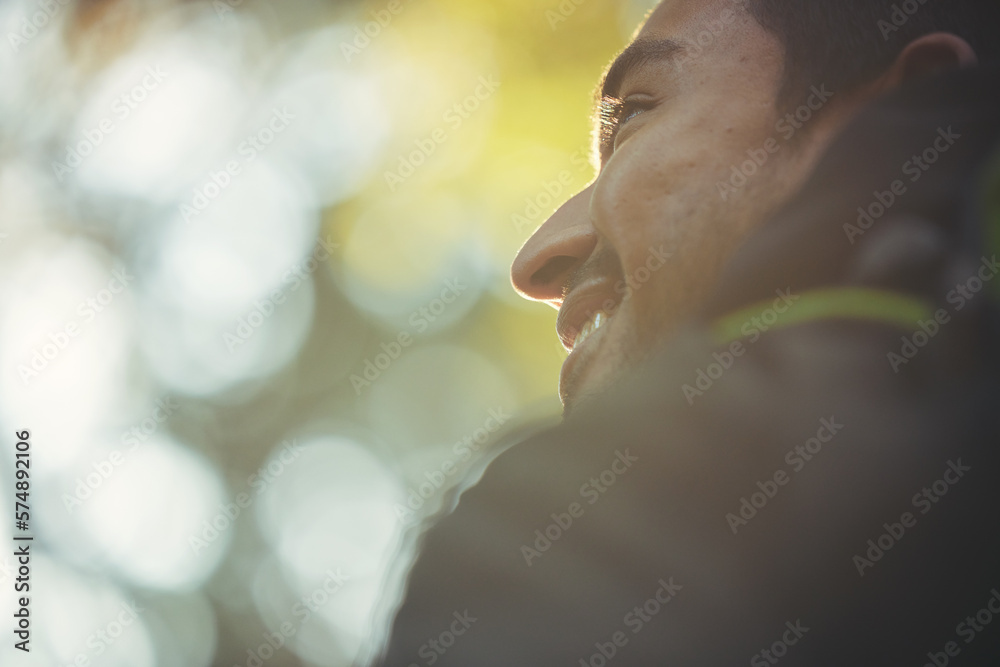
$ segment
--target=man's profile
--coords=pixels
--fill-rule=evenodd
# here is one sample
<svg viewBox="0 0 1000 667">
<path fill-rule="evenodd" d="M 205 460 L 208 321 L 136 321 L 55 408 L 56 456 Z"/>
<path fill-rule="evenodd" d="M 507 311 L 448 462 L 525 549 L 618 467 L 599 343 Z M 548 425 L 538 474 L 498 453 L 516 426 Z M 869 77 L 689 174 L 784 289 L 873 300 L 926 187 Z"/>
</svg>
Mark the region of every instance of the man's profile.
<svg viewBox="0 0 1000 667">
<path fill-rule="evenodd" d="M 565 665 L 983 664 L 1000 654 L 1000 552 L 995 526 L 1000 443 L 996 233 L 1000 194 L 1000 5 L 979 1 L 663 0 L 601 80 L 595 130 L 600 169 L 594 181 L 557 211 L 522 248 L 512 267 L 513 286 L 526 297 L 558 307 L 558 336 L 571 352 L 559 380 L 567 421 L 506 450 L 427 534 L 384 659 L 385 665 Z"/>
<path fill-rule="evenodd" d="M 588 333 L 600 319 L 601 337 L 574 351 L 563 372 L 563 393 L 566 398 L 604 382 L 619 368 L 633 363 L 701 306 L 730 255 L 752 230 L 800 187 L 826 146 L 853 113 L 884 92 L 932 72 L 975 65 L 977 50 L 996 49 L 989 21 L 976 21 L 965 4 L 920 3 L 918 13 L 883 38 L 880 20 L 891 21 L 892 3 L 842 3 L 826 9 L 792 8 L 778 2 L 664 2 L 654 11 L 636 39 L 611 66 L 602 84 L 599 134 L 600 176 L 544 224 L 520 252 L 512 270 L 515 287 L 526 296 L 560 306 L 559 335 L 570 349 L 579 330 Z M 946 30 L 930 30 L 938 25 L 961 27 L 966 39 Z M 748 160 L 756 161 L 741 180 L 732 178 Z M 651 261 L 662 265 L 641 283 Z M 824 15 L 840 15 L 838 23 L 823 22 Z M 812 113 L 796 118 L 795 111 L 803 106 Z M 907 44 L 894 58 L 893 45 Z M 625 289 L 614 287 L 627 278 Z"/>
</svg>

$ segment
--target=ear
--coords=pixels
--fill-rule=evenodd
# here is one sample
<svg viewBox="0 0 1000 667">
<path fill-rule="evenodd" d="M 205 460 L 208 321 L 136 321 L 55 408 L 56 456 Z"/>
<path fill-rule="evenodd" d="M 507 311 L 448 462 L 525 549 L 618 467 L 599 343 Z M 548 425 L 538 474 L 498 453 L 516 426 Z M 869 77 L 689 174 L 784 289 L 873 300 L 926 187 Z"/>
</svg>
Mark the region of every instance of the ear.
<svg viewBox="0 0 1000 667">
<path fill-rule="evenodd" d="M 901 52 L 888 71 L 880 78 L 881 88 L 886 89 L 897 87 L 914 79 L 945 71 L 970 67 L 978 64 L 978 59 L 971 45 L 964 39 L 951 33 L 940 32 L 925 35 L 913 41 Z"/>
</svg>

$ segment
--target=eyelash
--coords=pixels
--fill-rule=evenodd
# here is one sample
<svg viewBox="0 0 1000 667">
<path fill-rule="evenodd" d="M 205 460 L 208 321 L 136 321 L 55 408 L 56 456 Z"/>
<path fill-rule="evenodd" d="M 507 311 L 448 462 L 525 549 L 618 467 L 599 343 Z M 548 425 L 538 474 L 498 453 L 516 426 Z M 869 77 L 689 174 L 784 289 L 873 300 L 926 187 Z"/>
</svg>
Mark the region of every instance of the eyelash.
<svg viewBox="0 0 1000 667">
<path fill-rule="evenodd" d="M 649 110 L 649 105 L 644 103 L 640 103 L 633 101 L 625 101 L 622 105 L 618 125 L 619 130 L 633 118 L 637 116 L 642 112 Z"/>
<path fill-rule="evenodd" d="M 652 100 L 634 100 L 606 97 L 600 103 L 600 142 L 602 155 L 606 155 L 613 151 L 615 141 L 620 130 L 630 121 L 642 113 L 653 108 L 655 104 Z"/>
</svg>

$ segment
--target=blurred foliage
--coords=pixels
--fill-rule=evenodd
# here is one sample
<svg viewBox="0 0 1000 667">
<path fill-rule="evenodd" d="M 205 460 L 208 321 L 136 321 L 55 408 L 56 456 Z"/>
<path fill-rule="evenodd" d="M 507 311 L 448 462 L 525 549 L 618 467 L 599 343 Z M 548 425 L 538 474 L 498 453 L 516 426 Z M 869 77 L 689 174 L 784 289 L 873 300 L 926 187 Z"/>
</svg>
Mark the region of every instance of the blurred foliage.
<svg viewBox="0 0 1000 667">
<path fill-rule="evenodd" d="M 37 648 L 29 658 L 0 647 L 0 665 L 69 665 L 84 655 L 94 666 L 348 665 L 379 640 L 412 553 L 401 547 L 405 530 L 439 508 L 446 490 L 504 438 L 558 414 L 557 377 L 565 355 L 554 332 L 555 310 L 517 297 L 509 283 L 509 264 L 535 228 L 595 175 L 589 161 L 593 90 L 602 71 L 653 3 L 643 0 L 496 0 L 379 0 L 360 4 L 303 0 L 96 0 L 75 2 L 10 0 L 0 5 L 0 77 L 7 87 L 0 101 L 0 421 L 6 431 L 31 428 L 34 452 Z M 144 609 L 116 641 L 97 640 L 132 599 Z M 9 503 L 11 470 L 3 461 L 0 506 Z M 0 612 L 13 604 L 5 585 Z"/>
</svg>

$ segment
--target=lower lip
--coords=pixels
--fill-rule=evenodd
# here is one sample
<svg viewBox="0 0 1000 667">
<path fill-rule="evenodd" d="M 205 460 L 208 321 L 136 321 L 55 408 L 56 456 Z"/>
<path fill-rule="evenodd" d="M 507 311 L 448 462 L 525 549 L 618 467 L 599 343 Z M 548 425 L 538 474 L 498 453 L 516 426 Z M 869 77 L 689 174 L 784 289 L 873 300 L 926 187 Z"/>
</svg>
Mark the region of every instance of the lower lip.
<svg viewBox="0 0 1000 667">
<path fill-rule="evenodd" d="M 579 389 L 588 367 L 592 363 L 606 331 L 612 324 L 614 318 L 610 318 L 598 330 L 593 333 L 580 345 L 574 347 L 564 362 L 560 375 L 560 392 L 564 399 L 569 398 Z"/>
</svg>

